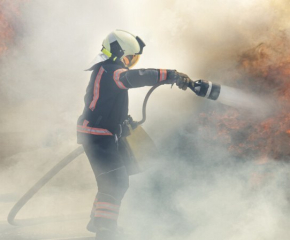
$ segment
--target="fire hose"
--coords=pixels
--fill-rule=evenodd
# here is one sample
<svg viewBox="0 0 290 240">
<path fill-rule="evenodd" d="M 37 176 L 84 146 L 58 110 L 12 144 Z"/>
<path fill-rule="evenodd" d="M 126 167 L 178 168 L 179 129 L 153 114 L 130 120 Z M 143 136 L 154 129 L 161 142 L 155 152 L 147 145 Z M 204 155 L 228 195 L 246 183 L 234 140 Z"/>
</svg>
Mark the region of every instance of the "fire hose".
<svg viewBox="0 0 290 240">
<path fill-rule="evenodd" d="M 9 213 L 7 219 L 8 223 L 12 225 L 17 226 L 22 225 L 15 221 L 15 217 L 22 208 L 37 192 L 57 174 L 70 163 L 85 151 L 82 146 L 80 146 L 74 150 L 61 160 L 50 170 L 31 187 L 16 203 L 12 208 Z M 208 81 L 200 80 L 196 81 L 189 81 L 188 87 L 199 96 L 207 98 L 212 100 L 216 100 L 219 97 L 221 86 Z M 166 83 L 164 82 L 160 82 L 152 87 L 147 93 L 143 102 L 142 111 L 142 119 L 136 124 L 138 125 L 143 124 L 146 120 L 146 113 L 147 103 L 152 92 L 158 87 Z"/>
</svg>

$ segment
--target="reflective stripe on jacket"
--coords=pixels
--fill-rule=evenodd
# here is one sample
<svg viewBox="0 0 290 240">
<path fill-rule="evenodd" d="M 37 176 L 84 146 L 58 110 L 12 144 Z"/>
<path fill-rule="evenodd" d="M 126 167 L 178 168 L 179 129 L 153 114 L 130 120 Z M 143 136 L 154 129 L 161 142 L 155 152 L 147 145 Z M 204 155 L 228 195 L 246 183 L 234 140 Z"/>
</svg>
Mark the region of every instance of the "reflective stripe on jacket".
<svg viewBox="0 0 290 240">
<path fill-rule="evenodd" d="M 167 80 L 168 72 L 173 70 L 151 69 L 142 69 L 128 70 L 121 61 L 114 62 L 110 59 L 95 65 L 90 69 L 92 72 L 90 80 L 86 90 L 86 94 L 84 98 L 85 106 L 82 115 L 79 117 L 77 125 L 78 143 L 84 143 L 84 141 L 93 141 L 100 136 L 106 135 L 111 136 L 119 133 L 120 129 L 120 126 L 128 116 L 128 89 L 154 85 L 160 81 Z"/>
</svg>

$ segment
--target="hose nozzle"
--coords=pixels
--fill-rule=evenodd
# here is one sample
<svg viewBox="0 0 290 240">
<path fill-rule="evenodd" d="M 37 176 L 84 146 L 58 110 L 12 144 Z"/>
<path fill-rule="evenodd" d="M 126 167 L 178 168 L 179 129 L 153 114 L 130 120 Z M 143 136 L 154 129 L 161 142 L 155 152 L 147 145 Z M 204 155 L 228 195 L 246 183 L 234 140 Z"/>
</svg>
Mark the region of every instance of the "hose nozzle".
<svg viewBox="0 0 290 240">
<path fill-rule="evenodd" d="M 212 82 L 203 80 L 198 80 L 196 81 L 192 81 L 190 82 L 188 87 L 198 96 L 207 98 L 213 100 L 217 100 L 219 96 L 220 92 L 221 86 L 217 84 L 213 84 Z"/>
</svg>

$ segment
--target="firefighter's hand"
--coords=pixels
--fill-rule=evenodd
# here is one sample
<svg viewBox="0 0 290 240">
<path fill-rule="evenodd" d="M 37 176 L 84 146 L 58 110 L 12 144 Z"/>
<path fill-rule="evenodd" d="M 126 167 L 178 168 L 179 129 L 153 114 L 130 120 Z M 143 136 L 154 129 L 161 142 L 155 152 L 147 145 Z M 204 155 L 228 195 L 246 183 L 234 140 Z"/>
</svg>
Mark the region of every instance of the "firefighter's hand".
<svg viewBox="0 0 290 240">
<path fill-rule="evenodd" d="M 176 82 L 179 77 L 178 72 L 175 70 L 167 70 L 167 77 L 165 81 L 163 82 L 166 84 L 172 84 L 172 86 L 175 82 L 176 84 Z"/>
<path fill-rule="evenodd" d="M 177 83 L 176 84 L 180 89 L 185 90 L 186 90 L 191 80 L 190 79 L 187 75 L 176 71 L 177 70 L 167 70 L 168 74 L 167 78 L 166 83 L 171 84 Z"/>
<path fill-rule="evenodd" d="M 133 119 L 129 114 L 127 119 L 129 124 L 131 125 L 132 129 L 134 129 L 138 127 L 138 122 L 133 120 Z"/>
<path fill-rule="evenodd" d="M 185 74 L 177 72 L 178 76 L 177 81 L 176 79 L 176 84 L 180 89 L 185 90 L 186 90 L 190 82 L 190 78 Z"/>
</svg>

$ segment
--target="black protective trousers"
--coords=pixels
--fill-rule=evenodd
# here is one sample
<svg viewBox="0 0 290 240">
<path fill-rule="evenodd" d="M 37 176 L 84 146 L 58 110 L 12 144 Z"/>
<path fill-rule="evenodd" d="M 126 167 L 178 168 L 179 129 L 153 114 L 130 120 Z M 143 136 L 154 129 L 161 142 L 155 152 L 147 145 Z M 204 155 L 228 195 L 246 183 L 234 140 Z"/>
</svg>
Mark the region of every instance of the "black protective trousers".
<svg viewBox="0 0 290 240">
<path fill-rule="evenodd" d="M 121 202 L 129 186 L 129 176 L 123 161 L 124 156 L 122 146 L 118 144 L 118 140 L 113 136 L 103 136 L 96 142 L 83 144 L 85 152 L 89 160 L 95 176 L 98 188 L 98 190 L 92 211 L 91 216 L 96 231 L 101 228 L 111 229 L 114 230 L 117 226 L 117 221 Z"/>
</svg>

